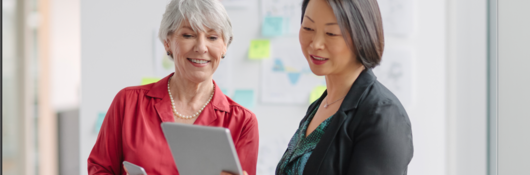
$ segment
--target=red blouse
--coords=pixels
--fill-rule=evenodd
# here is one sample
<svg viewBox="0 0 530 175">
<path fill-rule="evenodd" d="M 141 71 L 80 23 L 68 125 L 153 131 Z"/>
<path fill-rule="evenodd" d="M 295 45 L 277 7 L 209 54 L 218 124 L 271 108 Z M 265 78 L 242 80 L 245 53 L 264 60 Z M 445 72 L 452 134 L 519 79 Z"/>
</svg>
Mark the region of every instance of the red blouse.
<svg viewBox="0 0 530 175">
<path fill-rule="evenodd" d="M 149 175 L 163 175 L 178 174 L 173 158 L 161 127 L 161 122 L 174 122 L 170 100 L 167 89 L 167 85 L 170 75 L 156 83 L 140 86 L 128 87 L 120 91 L 115 97 L 107 113 L 95 144 L 88 158 L 88 171 L 89 175 L 98 174 L 126 175 L 121 162 L 128 161 L 144 168 Z M 211 101 L 205 108 L 193 125 L 218 126 L 230 129 L 233 140 L 242 168 L 251 175 L 255 175 L 257 162 L 259 137 L 257 120 L 254 113 L 243 107 L 224 95 L 216 84 L 214 95 Z"/>
</svg>

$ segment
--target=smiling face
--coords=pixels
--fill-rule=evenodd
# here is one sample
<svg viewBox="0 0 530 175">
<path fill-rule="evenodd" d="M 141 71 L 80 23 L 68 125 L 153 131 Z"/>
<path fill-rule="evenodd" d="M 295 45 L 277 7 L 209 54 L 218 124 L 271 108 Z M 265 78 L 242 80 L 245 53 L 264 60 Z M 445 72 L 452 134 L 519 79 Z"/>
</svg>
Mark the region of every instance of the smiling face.
<svg viewBox="0 0 530 175">
<path fill-rule="evenodd" d="M 299 34 L 299 39 L 303 53 L 307 60 L 313 73 L 320 76 L 325 75 L 343 74 L 349 72 L 362 65 L 356 58 L 355 55 L 349 47 L 344 38 L 331 7 L 325 0 L 310 0 L 305 12 Z"/>
<path fill-rule="evenodd" d="M 226 52 L 227 47 L 223 39 L 222 34 L 217 31 L 206 28 L 206 32 L 200 31 L 194 31 L 188 21 L 184 19 L 181 26 L 170 35 L 164 43 L 165 49 L 172 54 L 175 65 L 175 74 L 189 81 L 198 83 L 212 79 L 213 74 L 219 65 L 221 58 Z"/>
</svg>

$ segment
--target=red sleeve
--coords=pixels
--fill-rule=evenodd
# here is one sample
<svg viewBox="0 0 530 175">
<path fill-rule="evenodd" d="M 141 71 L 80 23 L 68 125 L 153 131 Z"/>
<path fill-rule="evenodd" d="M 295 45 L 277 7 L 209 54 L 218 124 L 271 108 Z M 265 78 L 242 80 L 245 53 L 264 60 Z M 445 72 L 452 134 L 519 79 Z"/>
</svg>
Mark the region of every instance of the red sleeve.
<svg viewBox="0 0 530 175">
<path fill-rule="evenodd" d="M 236 148 L 239 159 L 243 170 L 247 172 L 250 175 L 256 175 L 256 169 L 258 154 L 259 144 L 259 140 L 258 125 L 257 120 L 255 114 L 249 111 L 244 110 L 245 115 L 251 116 L 249 120 L 246 123 L 244 127 L 242 132 L 241 137 L 237 143 L 235 143 Z"/>
<path fill-rule="evenodd" d="M 97 174 L 100 175 L 105 174 L 122 175 L 122 163 L 123 159 L 122 144 L 122 126 L 125 96 L 126 95 L 125 90 L 121 90 L 116 96 L 107 112 L 99 133 L 95 144 L 88 158 L 88 174 L 93 175 Z"/>
</svg>

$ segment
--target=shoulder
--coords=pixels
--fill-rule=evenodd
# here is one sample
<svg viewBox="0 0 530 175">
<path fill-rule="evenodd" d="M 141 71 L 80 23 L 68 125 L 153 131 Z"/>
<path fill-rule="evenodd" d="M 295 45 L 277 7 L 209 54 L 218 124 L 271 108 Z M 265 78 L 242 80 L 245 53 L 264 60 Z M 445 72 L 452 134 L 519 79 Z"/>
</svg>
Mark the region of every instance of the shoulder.
<svg viewBox="0 0 530 175">
<path fill-rule="evenodd" d="M 225 95 L 229 107 L 229 111 L 225 111 L 228 112 L 233 117 L 235 117 L 241 120 L 245 121 L 245 123 L 256 123 L 257 125 L 257 119 L 255 114 L 251 111 L 245 107 L 239 104 L 227 96 Z"/>
<path fill-rule="evenodd" d="M 154 84 L 155 83 L 153 83 L 149 84 L 136 86 L 132 86 L 126 87 L 121 90 L 120 89 L 120 93 L 137 93 L 143 91 L 150 91 Z"/>
<path fill-rule="evenodd" d="M 366 94 L 361 101 L 359 105 L 359 109 L 367 109 L 380 107 L 385 106 L 393 106 L 398 108 L 404 110 L 402 105 L 398 98 L 387 88 L 382 84 L 378 81 L 375 81 L 372 85 L 372 86 L 367 89 L 367 93 Z"/>
<path fill-rule="evenodd" d="M 153 84 L 149 84 L 145 85 L 137 86 L 132 86 L 126 87 L 120 90 L 116 95 L 114 99 L 113 103 L 125 102 L 133 100 L 136 100 L 143 97 L 150 91 Z"/>
<path fill-rule="evenodd" d="M 410 122 L 407 114 L 404 108 L 398 98 L 388 89 L 378 81 L 375 81 L 373 85 L 367 89 L 367 92 L 359 104 L 358 108 L 358 112 L 362 118 L 363 121 L 368 123 L 377 122 L 395 122 L 404 123 L 410 126 Z"/>
</svg>

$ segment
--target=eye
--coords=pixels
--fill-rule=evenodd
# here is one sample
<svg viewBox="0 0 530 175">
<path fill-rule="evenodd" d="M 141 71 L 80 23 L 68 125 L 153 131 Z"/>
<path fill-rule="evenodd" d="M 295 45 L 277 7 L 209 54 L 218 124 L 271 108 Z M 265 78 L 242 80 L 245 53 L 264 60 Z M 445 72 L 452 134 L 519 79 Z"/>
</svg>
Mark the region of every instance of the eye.
<svg viewBox="0 0 530 175">
<path fill-rule="evenodd" d="M 208 37 L 208 39 L 214 41 L 218 39 L 218 37 L 214 36 L 210 36 L 212 37 Z"/>
<path fill-rule="evenodd" d="M 326 34 L 330 36 L 340 36 L 337 34 L 327 32 Z"/>
<path fill-rule="evenodd" d="M 181 35 L 185 38 L 189 38 L 193 37 L 193 35 L 185 34 Z"/>
<path fill-rule="evenodd" d="M 315 31 L 311 28 L 307 27 L 303 27 L 304 30 L 309 31 Z"/>
</svg>

